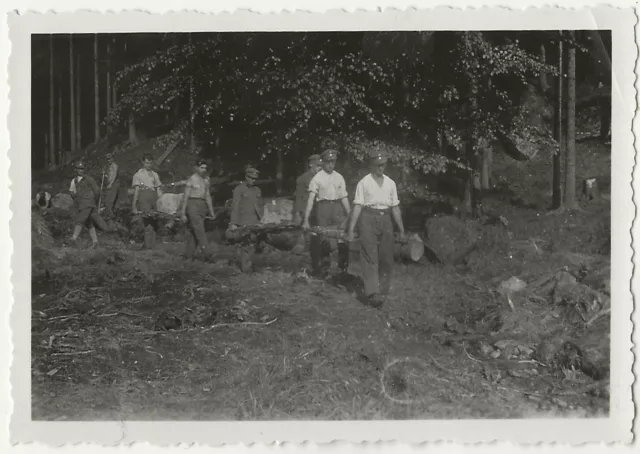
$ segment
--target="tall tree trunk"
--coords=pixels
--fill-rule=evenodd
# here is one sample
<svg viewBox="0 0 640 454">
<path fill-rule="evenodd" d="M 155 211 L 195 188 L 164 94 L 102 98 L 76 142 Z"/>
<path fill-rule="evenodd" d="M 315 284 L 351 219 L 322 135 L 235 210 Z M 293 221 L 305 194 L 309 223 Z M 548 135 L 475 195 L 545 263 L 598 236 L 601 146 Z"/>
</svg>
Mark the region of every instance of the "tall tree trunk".
<svg viewBox="0 0 640 454">
<path fill-rule="evenodd" d="M 113 85 L 111 95 L 112 93 L 112 104 L 111 104 L 114 109 L 117 104 L 117 84 L 116 81 L 118 80 L 114 77 Z M 112 51 L 114 54 L 117 50 L 117 44 L 115 36 L 112 41 L 113 44 Z"/>
<path fill-rule="evenodd" d="M 195 129 L 195 92 L 194 81 L 193 76 L 189 76 L 189 103 L 190 125 L 190 149 L 193 154 L 196 150 Z M 190 32 L 188 36 L 189 42 L 190 48 L 192 44 L 192 35 Z"/>
<path fill-rule="evenodd" d="M 74 90 L 75 92 L 74 75 L 74 69 L 75 63 L 73 47 L 73 35 L 71 34 L 69 38 L 69 60 L 70 76 L 69 80 L 70 92 L 70 147 L 72 154 L 77 150 L 76 137 L 76 126 L 75 103 Z"/>
<path fill-rule="evenodd" d="M 49 142 L 48 138 L 49 136 L 46 132 L 44 135 L 44 146 L 45 154 L 44 152 L 45 164 L 45 169 L 50 169 L 52 168 L 52 164 L 50 161 L 49 146 Z"/>
<path fill-rule="evenodd" d="M 106 100 L 107 116 L 111 110 L 112 106 L 112 97 L 111 93 L 112 89 L 111 86 L 111 46 L 110 42 L 107 42 L 106 59 Z M 107 133 L 111 133 L 111 127 L 108 122 L 107 129 Z"/>
<path fill-rule="evenodd" d="M 491 146 L 483 149 L 482 159 L 481 176 L 481 186 L 482 190 L 489 190 L 491 187 L 491 180 L 492 154 L 493 150 Z"/>
<path fill-rule="evenodd" d="M 542 92 L 545 93 L 549 90 L 549 85 L 547 79 L 547 75 L 545 72 L 541 72 L 540 77 L 540 84 Z M 546 49 L 544 45 L 545 44 L 541 44 L 540 49 L 540 53 L 541 61 L 542 63 L 546 63 Z"/>
<path fill-rule="evenodd" d="M 555 136 L 560 148 L 554 153 L 553 158 L 552 203 L 552 209 L 559 209 L 563 205 L 562 182 L 562 160 L 565 153 L 565 144 L 563 130 L 563 88 L 564 82 L 563 71 L 564 67 L 563 63 L 564 59 L 563 54 L 563 42 L 559 40 L 558 49 L 558 66 L 559 76 L 557 79 L 557 92 L 555 114 Z"/>
<path fill-rule="evenodd" d="M 76 54 L 76 81 L 75 85 L 76 97 L 75 96 L 76 106 L 75 116 L 76 120 L 76 149 L 82 149 L 82 136 L 81 107 L 81 103 L 80 62 L 80 54 Z"/>
<path fill-rule="evenodd" d="M 54 60 L 53 37 L 51 33 L 50 38 L 50 51 L 49 86 L 49 123 L 48 146 L 48 158 L 49 168 L 55 168 L 55 150 L 54 127 Z"/>
<path fill-rule="evenodd" d="M 94 124 L 95 128 L 94 135 L 94 142 L 98 143 L 100 139 L 100 112 L 99 79 L 99 74 L 98 45 L 98 34 L 95 34 L 94 37 Z"/>
<path fill-rule="evenodd" d="M 276 192 L 279 197 L 282 193 L 283 189 L 283 184 L 284 162 L 283 150 L 279 147 L 277 149 L 277 156 L 276 179 Z"/>
<path fill-rule="evenodd" d="M 578 208 L 576 196 L 576 186 L 575 182 L 576 176 L 576 155 L 575 136 L 576 132 L 575 127 L 575 111 L 576 71 L 576 51 L 575 46 L 571 45 L 568 50 L 568 87 L 567 100 L 568 104 L 567 111 L 567 145 L 565 175 L 565 184 L 564 203 L 566 208 L 573 209 Z M 572 30 L 571 37 L 573 38 L 575 34 Z"/>
<path fill-rule="evenodd" d="M 133 146 L 134 146 L 138 145 L 138 141 L 137 137 L 136 126 L 135 117 L 133 113 L 129 113 L 128 121 L 129 139 L 129 143 Z"/>
<path fill-rule="evenodd" d="M 57 123 L 58 127 L 58 141 L 56 161 L 56 165 L 62 164 L 63 160 L 62 159 L 63 152 L 62 129 L 62 88 L 58 86 L 58 98 L 57 103 L 58 111 L 57 115 L 58 119 Z"/>
</svg>

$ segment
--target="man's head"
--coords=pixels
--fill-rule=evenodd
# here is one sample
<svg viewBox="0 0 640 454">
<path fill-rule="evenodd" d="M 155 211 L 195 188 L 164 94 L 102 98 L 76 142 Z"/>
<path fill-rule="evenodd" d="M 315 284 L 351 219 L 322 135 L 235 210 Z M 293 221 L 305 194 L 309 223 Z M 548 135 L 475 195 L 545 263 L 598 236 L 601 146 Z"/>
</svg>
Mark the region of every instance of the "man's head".
<svg viewBox="0 0 640 454">
<path fill-rule="evenodd" d="M 145 154 L 142 159 L 143 168 L 147 170 L 150 170 L 152 166 L 153 162 L 153 159 L 151 155 L 149 154 Z"/>
<path fill-rule="evenodd" d="M 388 159 L 385 153 L 377 151 L 371 154 L 370 159 L 370 166 L 371 172 L 374 176 L 381 177 L 384 175 L 384 172 Z"/>
<path fill-rule="evenodd" d="M 83 161 L 79 161 L 77 162 L 76 162 L 74 168 L 75 166 L 76 174 L 79 176 L 83 176 L 85 172 L 85 165 Z"/>
<path fill-rule="evenodd" d="M 322 167 L 324 171 L 328 173 L 332 173 L 335 168 L 338 152 L 334 149 L 327 149 L 321 154 L 322 160 Z"/>
<path fill-rule="evenodd" d="M 309 157 L 308 164 L 309 168 L 314 174 L 318 172 L 322 167 L 322 160 L 320 156 L 316 154 L 314 154 Z"/>
<path fill-rule="evenodd" d="M 114 162 L 114 158 L 113 153 L 109 153 L 106 155 L 107 161 L 110 164 Z"/>
<path fill-rule="evenodd" d="M 258 178 L 259 176 L 259 171 L 255 168 L 251 166 L 248 166 L 245 170 L 245 179 L 248 185 L 253 185 Z"/>
<path fill-rule="evenodd" d="M 208 167 L 206 161 L 202 160 L 197 160 L 196 162 L 195 169 L 198 174 L 202 177 L 206 176 L 208 172 Z"/>
</svg>

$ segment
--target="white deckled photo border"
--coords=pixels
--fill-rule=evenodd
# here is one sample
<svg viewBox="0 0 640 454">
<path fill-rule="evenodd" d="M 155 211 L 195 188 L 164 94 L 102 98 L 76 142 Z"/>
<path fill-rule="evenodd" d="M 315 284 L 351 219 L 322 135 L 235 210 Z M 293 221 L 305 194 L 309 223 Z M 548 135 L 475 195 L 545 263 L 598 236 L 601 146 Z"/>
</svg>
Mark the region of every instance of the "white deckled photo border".
<svg viewBox="0 0 640 454">
<path fill-rule="evenodd" d="M 601 6 L 581 9 L 531 8 L 521 11 L 503 8 L 455 9 L 447 7 L 369 12 L 329 11 L 325 13 L 297 12 L 262 14 L 246 11 L 222 14 L 121 12 L 109 14 L 87 12 L 11 14 L 8 19 L 11 52 L 8 65 L 10 106 L 8 115 L 11 202 L 10 238 L 12 243 L 11 261 L 12 307 L 9 321 L 12 347 L 10 382 L 13 402 L 10 435 L 12 443 L 41 442 L 52 446 L 88 442 L 104 445 L 119 443 L 146 442 L 155 445 L 186 443 L 216 445 L 240 443 L 269 443 L 274 441 L 327 443 L 337 440 L 353 442 L 395 441 L 409 443 L 444 441 L 467 443 L 506 441 L 525 443 L 558 442 L 577 444 L 588 442 L 618 442 L 630 440 L 634 407 L 631 396 L 633 355 L 631 349 L 633 299 L 630 287 L 632 268 L 631 227 L 635 217 L 635 195 L 632 190 L 632 172 L 635 168 L 633 123 L 637 105 L 635 66 L 638 52 L 635 42 L 636 15 L 634 10 Z M 143 422 L 121 421 L 81 422 L 37 422 L 31 420 L 30 352 L 31 338 L 30 310 L 31 290 L 30 279 L 31 259 L 30 237 L 26 232 L 30 223 L 30 157 L 31 139 L 25 125 L 30 125 L 30 35 L 34 33 L 59 33 L 207 31 L 400 30 L 436 29 L 441 30 L 590 29 L 612 29 L 613 42 L 612 125 L 612 181 L 620 183 L 611 189 L 611 298 L 611 409 L 609 418 L 586 419 L 376 421 L 310 422 L 301 421 L 263 422 Z"/>
</svg>

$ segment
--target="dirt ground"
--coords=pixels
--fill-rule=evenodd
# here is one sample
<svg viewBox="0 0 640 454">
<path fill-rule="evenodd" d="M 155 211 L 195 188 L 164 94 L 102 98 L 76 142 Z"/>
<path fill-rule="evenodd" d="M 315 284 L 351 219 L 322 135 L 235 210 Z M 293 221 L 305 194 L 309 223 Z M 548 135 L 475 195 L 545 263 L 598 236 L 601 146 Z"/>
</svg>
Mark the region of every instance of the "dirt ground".
<svg viewBox="0 0 640 454">
<path fill-rule="evenodd" d="M 308 256 L 269 249 L 255 257 L 253 273 L 242 273 L 229 259 L 232 246 L 218 246 L 209 262 L 181 258 L 184 244 L 180 237 L 166 237 L 153 252 L 109 234 L 101 235 L 101 247 L 95 250 L 65 247 L 59 237 L 45 248 L 34 248 L 32 285 L 32 418 L 35 420 L 274 420 L 275 419 L 345 420 L 346 419 L 526 418 L 540 416 L 604 417 L 608 414 L 609 315 L 571 317 L 566 298 L 556 301 L 557 285 L 550 294 L 545 282 L 564 271 L 585 279 L 594 291 L 609 278 L 603 271 L 611 264 L 607 247 L 611 205 L 606 196 L 582 205 L 583 212 L 546 215 L 543 209 L 515 207 L 497 199 L 492 203 L 509 222 L 507 227 L 491 227 L 477 252 L 457 267 L 423 261 L 416 264 L 396 264 L 390 301 L 379 310 L 362 304 L 355 295 L 359 282 L 321 282 L 307 277 Z M 506 295 L 499 291 L 501 282 L 516 276 L 528 285 L 522 292 Z M 582 362 L 561 361 L 560 350 L 577 345 Z M 584 363 L 607 364 L 591 374 Z M 603 273 L 604 279 L 589 280 L 584 276 Z"/>
</svg>

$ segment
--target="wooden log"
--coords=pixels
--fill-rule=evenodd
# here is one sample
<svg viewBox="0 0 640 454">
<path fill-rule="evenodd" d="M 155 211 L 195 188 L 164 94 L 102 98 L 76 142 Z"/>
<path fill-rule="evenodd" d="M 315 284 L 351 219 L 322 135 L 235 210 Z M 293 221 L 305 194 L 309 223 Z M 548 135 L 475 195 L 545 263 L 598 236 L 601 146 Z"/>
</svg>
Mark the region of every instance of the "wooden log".
<svg viewBox="0 0 640 454">
<path fill-rule="evenodd" d="M 398 260 L 403 260 L 417 262 L 423 257 L 425 249 L 423 241 L 418 234 L 411 234 L 407 236 L 407 240 L 402 242 L 396 241 L 394 249 L 394 257 Z"/>
</svg>

